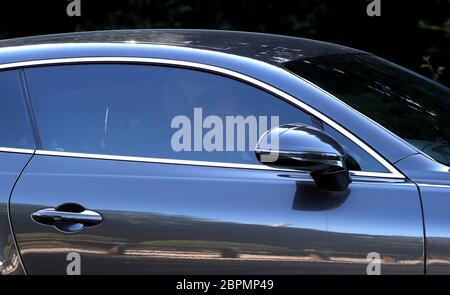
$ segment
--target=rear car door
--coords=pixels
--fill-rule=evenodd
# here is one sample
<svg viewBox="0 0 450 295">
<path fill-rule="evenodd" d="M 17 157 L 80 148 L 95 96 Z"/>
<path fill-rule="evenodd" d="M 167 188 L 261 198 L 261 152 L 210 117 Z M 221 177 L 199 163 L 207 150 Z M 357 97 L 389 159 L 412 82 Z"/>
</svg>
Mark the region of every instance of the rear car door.
<svg viewBox="0 0 450 295">
<path fill-rule="evenodd" d="M 404 179 L 391 178 L 386 168 L 365 151 L 325 123 L 276 96 L 256 87 L 230 77 L 198 70 L 158 65 L 128 64 L 71 64 L 24 69 L 39 136 L 40 146 L 20 177 L 11 198 L 11 219 L 19 249 L 27 271 L 32 274 L 52 273 L 59 274 L 135 273 L 156 274 L 230 274 L 367 273 L 371 263 L 381 263 L 382 273 L 423 274 L 423 231 L 419 196 L 415 186 Z M 261 134 L 273 122 L 278 124 L 303 123 L 320 128 L 335 137 L 353 158 L 353 182 L 346 192 L 330 192 L 318 190 L 307 173 L 275 170 L 258 163 L 250 144 L 252 138 Z M 54 219 L 52 225 L 44 217 L 55 211 L 74 216 L 71 222 Z M 248 125 L 243 134 L 232 124 L 226 124 L 229 117 Z M 252 134 L 249 127 L 255 121 L 259 123 L 257 135 Z M 239 142 L 242 138 L 247 148 L 242 149 Z"/>
</svg>

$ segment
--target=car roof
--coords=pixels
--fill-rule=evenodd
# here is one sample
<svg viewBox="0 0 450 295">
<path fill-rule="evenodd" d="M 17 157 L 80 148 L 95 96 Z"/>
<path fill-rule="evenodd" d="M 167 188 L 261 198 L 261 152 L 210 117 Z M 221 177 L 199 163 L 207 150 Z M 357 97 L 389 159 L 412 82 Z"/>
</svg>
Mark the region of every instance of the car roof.
<svg viewBox="0 0 450 295">
<path fill-rule="evenodd" d="M 231 31 L 209 30 L 163 29 L 140 29 L 138 30 L 111 30 L 44 35 L 11 39 L 0 40 L 0 48 L 31 45 L 48 44 L 91 43 L 128 43 L 163 45 L 167 45 L 208 50 L 237 55 L 254 59 L 278 66 L 290 61 L 326 55 L 363 53 L 362 51 L 334 44 L 308 39 L 294 37 L 260 33 Z"/>
</svg>

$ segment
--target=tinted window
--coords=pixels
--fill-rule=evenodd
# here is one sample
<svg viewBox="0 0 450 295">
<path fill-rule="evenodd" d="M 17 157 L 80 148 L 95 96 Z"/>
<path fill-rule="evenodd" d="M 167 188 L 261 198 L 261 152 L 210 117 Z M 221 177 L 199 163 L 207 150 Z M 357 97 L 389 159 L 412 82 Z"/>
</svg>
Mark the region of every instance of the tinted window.
<svg viewBox="0 0 450 295">
<path fill-rule="evenodd" d="M 201 108 L 201 123 L 208 126 L 200 131 L 200 147 L 208 131 L 216 127 L 207 124 L 206 118 L 213 116 L 220 118 L 223 123 L 223 135 L 231 130 L 226 128 L 227 117 L 241 116 L 245 118 L 252 116 L 264 127 L 259 118 L 266 117 L 270 125 L 271 116 L 279 116 L 279 125 L 298 122 L 323 127 L 317 120 L 284 101 L 259 89 L 238 81 L 218 75 L 194 70 L 169 67 L 134 65 L 90 65 L 55 66 L 43 68 L 31 68 L 26 70 L 30 93 L 43 147 L 48 150 L 148 157 L 257 164 L 255 153 L 247 148 L 243 151 L 226 151 L 226 143 L 222 144 L 224 151 L 207 151 L 201 146 L 202 151 L 175 151 L 171 142 L 180 125 L 174 124 L 173 120 L 178 116 L 185 116 L 191 123 L 191 148 L 194 150 L 198 139 L 194 126 L 199 117 L 194 115 L 194 108 Z M 384 172 L 385 168 L 368 155 L 347 141 L 346 146 L 353 148 L 354 157 L 360 159 L 358 163 L 363 169 Z M 233 145 L 237 150 L 238 132 L 234 129 Z M 246 143 L 248 146 L 250 130 L 246 130 Z"/>
<path fill-rule="evenodd" d="M 0 146 L 13 148 L 34 149 L 34 141 L 31 130 L 21 89 L 20 82 L 19 72 L 16 70 L 12 71 L 1 71 L 0 74 Z"/>
<path fill-rule="evenodd" d="M 331 93 L 359 111 L 382 125 L 443 164 L 450 165 L 450 91 L 446 87 L 428 80 L 374 56 L 366 55 L 337 55 L 312 58 L 288 63 L 286 67 L 293 72 L 311 81 Z"/>
</svg>

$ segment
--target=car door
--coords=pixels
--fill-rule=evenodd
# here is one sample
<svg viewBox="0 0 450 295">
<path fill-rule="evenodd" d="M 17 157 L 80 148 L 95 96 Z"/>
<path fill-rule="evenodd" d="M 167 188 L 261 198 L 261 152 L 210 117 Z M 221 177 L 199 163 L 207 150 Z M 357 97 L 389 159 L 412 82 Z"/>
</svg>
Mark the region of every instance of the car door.
<svg viewBox="0 0 450 295">
<path fill-rule="evenodd" d="M 28 119 L 26 103 L 22 95 L 21 76 L 19 70 L 11 70 L 7 71 L 0 71 L 0 274 L 22 274 L 23 270 L 20 262 L 20 258 L 10 226 L 8 211 L 8 205 L 11 192 L 21 172 L 33 154 L 35 146 L 32 129 Z"/>
<path fill-rule="evenodd" d="M 134 274 L 234 274 L 366 273 L 423 273 L 423 230 L 419 196 L 416 186 L 404 179 L 392 178 L 386 168 L 367 152 L 324 122 L 263 89 L 224 75 L 193 69 L 156 65 L 130 64 L 71 64 L 24 69 L 41 145 L 23 172 L 12 194 L 10 212 L 16 239 L 26 270 L 31 274 L 86 274 L 111 273 Z M 351 156 L 354 173 L 349 189 L 343 192 L 320 191 L 307 173 L 273 169 L 259 164 L 252 150 L 252 142 L 267 129 L 282 124 L 299 122 L 321 128 L 336 138 Z"/>
</svg>

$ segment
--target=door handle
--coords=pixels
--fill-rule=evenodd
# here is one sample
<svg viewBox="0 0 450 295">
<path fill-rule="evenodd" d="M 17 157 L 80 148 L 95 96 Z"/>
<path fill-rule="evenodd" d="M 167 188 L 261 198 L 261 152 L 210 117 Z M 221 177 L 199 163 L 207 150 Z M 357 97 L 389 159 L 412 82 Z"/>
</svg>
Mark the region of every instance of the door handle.
<svg viewBox="0 0 450 295">
<path fill-rule="evenodd" d="M 95 226 L 101 223 L 103 218 L 100 214 L 94 211 L 84 209 L 83 207 L 77 204 L 64 204 L 55 208 L 48 208 L 42 209 L 35 211 L 32 215 L 32 219 L 38 223 L 47 225 L 51 225 L 61 231 L 66 232 L 77 232 L 81 230 L 85 227 Z"/>
</svg>

